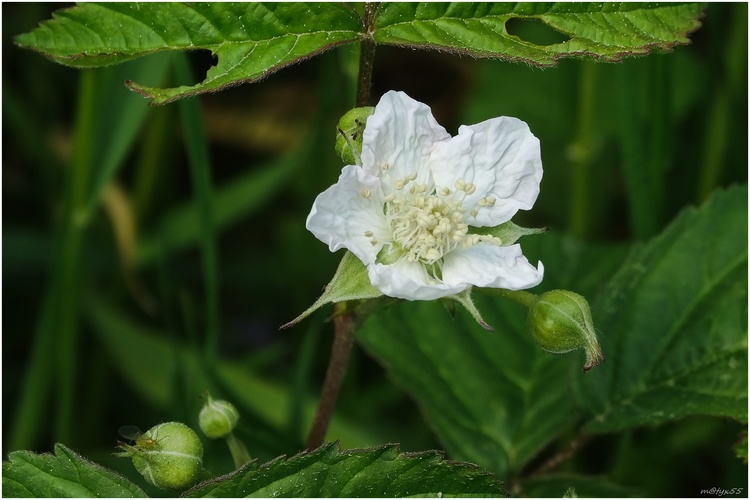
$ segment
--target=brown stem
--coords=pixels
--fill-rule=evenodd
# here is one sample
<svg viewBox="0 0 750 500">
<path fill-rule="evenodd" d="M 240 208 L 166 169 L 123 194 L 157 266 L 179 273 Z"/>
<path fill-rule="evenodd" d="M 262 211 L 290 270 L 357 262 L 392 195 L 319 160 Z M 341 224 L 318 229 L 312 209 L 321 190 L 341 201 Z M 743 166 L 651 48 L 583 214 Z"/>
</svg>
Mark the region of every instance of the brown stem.
<svg viewBox="0 0 750 500">
<path fill-rule="evenodd" d="M 369 104 L 376 45 L 373 36 L 375 16 L 379 3 L 366 3 L 365 7 L 363 23 L 366 37 L 361 41 L 360 50 L 360 60 L 357 85 L 357 89 L 356 106 L 360 108 Z"/>
<path fill-rule="evenodd" d="M 345 310 L 345 303 L 336 303 L 334 320 L 335 330 L 331 354 L 319 402 L 314 420 L 307 439 L 307 449 L 312 450 L 322 445 L 333 413 L 340 388 L 345 374 L 350 353 L 355 339 L 356 325 L 355 317 L 352 310 Z"/>
<path fill-rule="evenodd" d="M 580 434 L 574 438 L 567 447 L 556 454 L 549 459 L 533 472 L 528 477 L 537 477 L 545 475 L 556 468 L 562 463 L 570 458 L 583 446 L 591 439 L 591 434 Z"/>
</svg>

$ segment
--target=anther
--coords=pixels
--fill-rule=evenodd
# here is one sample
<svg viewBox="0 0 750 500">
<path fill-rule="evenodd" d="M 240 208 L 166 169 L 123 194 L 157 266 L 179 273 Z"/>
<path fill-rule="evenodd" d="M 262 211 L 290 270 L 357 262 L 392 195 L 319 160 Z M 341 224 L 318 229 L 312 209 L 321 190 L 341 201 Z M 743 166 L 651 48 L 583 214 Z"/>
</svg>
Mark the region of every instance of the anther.
<svg viewBox="0 0 750 500">
<path fill-rule="evenodd" d="M 371 193 L 369 189 L 363 189 L 361 192 L 361 196 L 366 199 L 369 198 Z"/>
<path fill-rule="evenodd" d="M 365 237 L 370 238 L 374 235 L 373 231 L 367 230 L 369 231 L 365 231 L 364 234 Z"/>
</svg>

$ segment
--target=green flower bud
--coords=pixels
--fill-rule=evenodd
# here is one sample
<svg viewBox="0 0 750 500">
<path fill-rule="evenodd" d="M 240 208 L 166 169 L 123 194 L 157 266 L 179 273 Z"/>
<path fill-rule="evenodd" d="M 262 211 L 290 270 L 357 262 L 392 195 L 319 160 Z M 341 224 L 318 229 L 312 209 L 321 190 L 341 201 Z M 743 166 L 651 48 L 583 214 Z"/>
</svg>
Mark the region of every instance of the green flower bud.
<svg viewBox="0 0 750 500">
<path fill-rule="evenodd" d="M 157 425 L 142 434 L 128 436 L 121 432 L 126 437 L 135 441 L 135 445 L 130 445 L 120 442 L 118 448 L 123 451 L 115 455 L 123 457 L 131 457 L 136 470 L 151 484 L 161 489 L 177 489 L 186 487 L 193 483 L 197 478 L 202 469 L 203 446 L 196 433 L 186 425 L 178 422 L 170 422 Z"/>
<path fill-rule="evenodd" d="M 347 165 L 361 165 L 362 136 L 367 118 L 374 112 L 374 107 L 361 107 L 351 109 L 341 118 L 337 126 L 337 133 L 335 147 L 337 153 Z"/>
<path fill-rule="evenodd" d="M 227 401 L 223 400 L 215 400 L 209 395 L 207 395 L 206 401 L 199 414 L 199 424 L 202 431 L 208 438 L 215 439 L 224 437 L 232 432 L 236 425 L 240 415 L 234 405 Z"/>
<path fill-rule="evenodd" d="M 583 369 L 584 373 L 605 359 L 597 340 L 588 303 L 584 297 L 571 291 L 563 290 L 553 290 L 540 295 L 530 308 L 527 320 L 527 328 L 534 341 L 543 349 L 549 352 L 557 354 L 565 353 L 578 348 L 584 348 L 586 355 L 586 362 Z"/>
</svg>

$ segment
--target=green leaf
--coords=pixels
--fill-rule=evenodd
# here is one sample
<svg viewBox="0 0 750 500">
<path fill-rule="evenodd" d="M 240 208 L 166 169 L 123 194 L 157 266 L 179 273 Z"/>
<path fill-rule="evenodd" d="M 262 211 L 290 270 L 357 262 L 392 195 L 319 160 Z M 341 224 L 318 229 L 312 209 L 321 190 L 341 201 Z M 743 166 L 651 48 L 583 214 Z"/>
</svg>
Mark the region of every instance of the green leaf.
<svg viewBox="0 0 750 500">
<path fill-rule="evenodd" d="M 499 58 L 542 66 L 554 66 L 560 58 L 570 56 L 588 56 L 607 61 L 617 61 L 628 55 L 643 55 L 655 50 L 667 50 L 678 44 L 689 43 L 687 35 L 699 27 L 703 4 L 609 3 L 494 3 L 459 2 L 455 3 L 384 3 L 378 12 L 374 37 L 377 43 L 444 50 L 480 57 Z M 508 33 L 505 23 L 512 19 L 537 20 L 570 38 L 563 42 L 545 46 L 526 41 Z"/>
<path fill-rule="evenodd" d="M 577 419 L 567 381 L 569 376 L 581 377 L 580 368 L 572 376 L 569 367 L 571 362 L 580 367 L 580 353 L 557 357 L 547 353 L 535 345 L 526 332 L 526 310 L 511 301 L 475 294 L 476 306 L 496 332 L 490 333 L 480 328 L 469 314 L 460 312 L 453 321 L 440 304 L 433 302 L 404 302 L 370 317 L 364 324 L 357 337 L 364 347 L 385 366 L 392 378 L 414 397 L 451 457 L 476 463 L 504 477 L 517 475 L 526 463 Z M 591 293 L 602 276 L 610 275 L 621 261 L 623 251 L 609 247 L 587 248 L 551 234 L 529 240 L 524 245 L 525 254 L 543 259 L 547 275 L 543 283 L 544 289 L 571 288 L 583 293 Z"/>
<path fill-rule="evenodd" d="M 329 443 L 311 452 L 304 452 L 290 458 L 281 457 L 262 465 L 253 462 L 233 473 L 199 485 L 184 494 L 188 497 L 406 497 L 466 496 L 471 497 L 507 497 L 500 481 L 493 475 L 471 464 L 446 461 L 440 452 L 401 453 L 396 445 L 388 445 L 367 449 L 339 451 L 338 443 Z"/>
<path fill-rule="evenodd" d="M 616 498 L 639 497 L 643 495 L 638 491 L 612 482 L 603 477 L 595 477 L 570 474 L 554 474 L 527 480 L 521 482 L 522 496 L 536 498 L 558 498 L 562 497 L 571 498 L 579 497 L 586 498 Z M 573 495 L 568 494 L 572 489 Z"/>
<path fill-rule="evenodd" d="M 28 451 L 16 451 L 9 454 L 7 462 L 3 462 L 2 471 L 2 493 L 4 497 L 63 497 L 67 498 L 86 497 L 147 497 L 146 493 L 135 484 L 114 472 L 87 460 L 58 442 L 54 448 L 54 454 L 38 454 Z"/>
<path fill-rule="evenodd" d="M 581 404 L 592 416 L 585 429 L 594 432 L 609 432 L 640 425 L 654 425 L 690 415 L 724 416 L 747 421 L 747 359 L 748 307 L 747 186 L 716 193 L 703 207 L 687 209 L 659 236 L 635 252 L 611 281 L 594 315 L 597 327 L 603 333 L 602 347 L 608 359 L 595 376 L 579 380 L 577 395 Z"/>
<path fill-rule="evenodd" d="M 358 16 L 350 7 L 335 3 L 162 3 L 88 3 L 55 12 L 52 20 L 47 21 L 31 32 L 19 36 L 14 40 L 19 46 L 35 50 L 59 63 L 78 68 L 106 66 L 164 50 L 210 50 L 218 59 L 217 64 L 209 70 L 204 81 L 195 85 L 164 89 L 143 86 L 130 81 L 129 86 L 150 99 L 152 104 L 163 104 L 185 96 L 214 91 L 243 82 L 255 81 L 279 69 L 338 45 L 355 41 L 361 37 L 362 25 Z"/>
</svg>

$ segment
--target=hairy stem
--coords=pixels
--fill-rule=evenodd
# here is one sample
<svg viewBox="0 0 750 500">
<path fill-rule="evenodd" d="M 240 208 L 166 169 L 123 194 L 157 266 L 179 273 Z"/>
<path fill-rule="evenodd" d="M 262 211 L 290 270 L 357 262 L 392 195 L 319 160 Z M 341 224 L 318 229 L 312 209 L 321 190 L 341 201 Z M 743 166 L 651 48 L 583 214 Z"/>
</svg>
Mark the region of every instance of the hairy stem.
<svg viewBox="0 0 750 500">
<path fill-rule="evenodd" d="M 498 288 L 487 288 L 481 289 L 480 287 L 480 291 L 509 299 L 527 308 L 531 308 L 535 304 L 538 299 L 538 296 L 532 293 L 521 290 L 510 290 Z"/>
<path fill-rule="evenodd" d="M 352 310 L 345 310 L 345 303 L 338 303 L 335 307 L 335 334 L 329 363 L 325 377 L 320 399 L 314 420 L 306 442 L 307 449 L 315 449 L 322 445 L 334 410 L 355 337 L 357 323 Z"/>
</svg>

